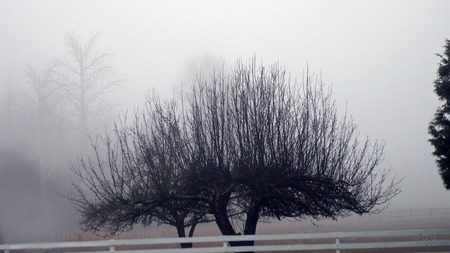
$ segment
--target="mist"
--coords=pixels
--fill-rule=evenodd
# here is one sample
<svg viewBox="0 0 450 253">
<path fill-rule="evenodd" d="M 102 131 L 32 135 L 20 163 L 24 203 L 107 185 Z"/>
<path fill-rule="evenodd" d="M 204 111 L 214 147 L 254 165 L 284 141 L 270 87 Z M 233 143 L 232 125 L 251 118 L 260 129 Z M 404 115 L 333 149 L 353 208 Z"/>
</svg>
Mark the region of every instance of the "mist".
<svg viewBox="0 0 450 253">
<path fill-rule="evenodd" d="M 240 1 L 66 1 L 0 0 L 0 157 L 1 229 L 5 241 L 26 240 L 40 230 L 51 233 L 76 229 L 76 211 L 59 195 L 71 191 L 70 182 L 76 180 L 69 169 L 71 161 L 89 154 L 89 140 L 84 138 L 111 131 L 118 115 L 142 105 L 147 95 L 155 93 L 164 98 L 170 98 L 177 89 L 188 85 L 199 74 L 207 74 L 218 68 L 230 68 L 239 58 L 248 61 L 254 57 L 265 65 L 277 62 L 287 70 L 292 81 L 301 80 L 307 68 L 333 89 L 333 96 L 342 112 L 352 116 L 360 131 L 360 136 L 385 141 L 385 158 L 381 167 L 391 170 L 391 175 L 403 179 L 399 186 L 403 192 L 392 200 L 387 210 L 403 210 L 427 208 L 450 208 L 450 192 L 445 190 L 433 158 L 427 127 L 439 103 L 437 96 L 432 91 L 439 60 L 435 53 L 442 53 L 445 38 L 450 38 L 450 1 Z M 46 102 L 52 113 L 40 114 L 36 102 L 36 93 L 32 88 L 31 68 L 43 82 L 46 69 L 55 68 L 54 75 L 48 80 L 49 89 L 68 74 L 59 65 L 51 67 L 54 62 L 70 61 L 71 54 L 67 42 L 70 35 L 84 43 L 96 35 L 95 51 L 109 55 L 104 63 L 110 70 L 102 83 L 115 82 L 95 102 L 86 126 L 87 133 L 83 135 L 78 128 L 79 113 L 67 93 L 53 94 L 54 99 Z"/>
</svg>

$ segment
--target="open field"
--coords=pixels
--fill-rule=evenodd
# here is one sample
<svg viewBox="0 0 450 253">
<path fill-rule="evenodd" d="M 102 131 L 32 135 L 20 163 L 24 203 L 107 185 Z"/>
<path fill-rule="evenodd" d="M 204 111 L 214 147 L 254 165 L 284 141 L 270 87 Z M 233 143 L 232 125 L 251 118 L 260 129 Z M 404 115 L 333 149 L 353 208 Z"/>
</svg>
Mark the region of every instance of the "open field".
<svg viewBox="0 0 450 253">
<path fill-rule="evenodd" d="M 395 230 L 439 229 L 450 229 L 450 209 L 435 209 L 422 209 L 392 212 L 382 212 L 384 213 L 368 216 L 353 216 L 335 221 L 331 220 L 314 221 L 314 223 L 308 220 L 296 221 L 275 221 L 268 223 L 259 223 L 257 234 L 275 234 L 298 233 L 340 232 L 357 231 L 372 231 Z M 127 239 L 150 238 L 156 238 L 177 237 L 176 232 L 174 228 L 165 225 L 159 226 L 154 225 L 148 228 L 137 227 L 131 231 L 125 232 L 118 235 L 107 237 L 98 236 L 88 232 L 74 231 L 69 231 L 65 234 L 61 234 L 53 238 L 47 238 L 51 241 L 79 241 L 109 239 Z M 204 236 L 221 235 L 215 224 L 199 224 L 196 230 L 195 236 Z"/>
</svg>

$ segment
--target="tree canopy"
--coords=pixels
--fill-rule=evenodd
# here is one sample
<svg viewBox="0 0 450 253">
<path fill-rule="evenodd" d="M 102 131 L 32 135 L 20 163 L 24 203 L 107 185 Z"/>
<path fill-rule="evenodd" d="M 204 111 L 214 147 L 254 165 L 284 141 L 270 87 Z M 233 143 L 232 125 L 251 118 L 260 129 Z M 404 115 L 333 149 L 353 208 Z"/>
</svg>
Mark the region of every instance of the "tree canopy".
<svg viewBox="0 0 450 253">
<path fill-rule="evenodd" d="M 450 190 L 450 41 L 448 38 L 444 47 L 445 50 L 443 55 L 438 54 L 441 60 L 437 73 L 438 77 L 434 82 L 434 92 L 438 95 L 439 100 L 443 101 L 443 105 L 437 109 L 433 120 L 429 123 L 428 132 L 433 137 L 429 140 L 434 147 L 433 155 L 436 156 L 436 161 L 438 168 L 446 189 Z"/>
<path fill-rule="evenodd" d="M 357 127 L 347 115 L 339 116 L 330 89 L 307 73 L 301 83 L 291 83 L 284 70 L 276 63 L 267 68 L 256 64 L 255 58 L 248 63 L 237 62 L 230 73 L 216 72 L 209 77 L 197 78 L 190 90 L 163 102 L 153 96 L 148 99 L 145 109 L 135 114 L 130 125 L 123 120 L 117 129 L 115 140 L 106 142 L 107 154 L 103 159 L 98 153 L 95 163 L 81 160 L 73 167 L 85 184 L 72 196 L 84 218 L 83 223 L 87 229 L 131 226 L 135 223 L 147 223 L 154 220 L 166 223 L 158 214 L 167 217 L 180 210 L 188 214 L 185 218 L 192 221 L 214 221 L 223 235 L 256 234 L 258 221 L 274 219 L 337 218 L 353 213 L 362 214 L 377 211 L 400 191 L 395 180 L 388 178 L 388 171 L 379 169 L 383 158 L 383 143 L 366 139 L 360 140 Z M 240 242 L 235 245 L 252 245 L 254 242 Z"/>
</svg>

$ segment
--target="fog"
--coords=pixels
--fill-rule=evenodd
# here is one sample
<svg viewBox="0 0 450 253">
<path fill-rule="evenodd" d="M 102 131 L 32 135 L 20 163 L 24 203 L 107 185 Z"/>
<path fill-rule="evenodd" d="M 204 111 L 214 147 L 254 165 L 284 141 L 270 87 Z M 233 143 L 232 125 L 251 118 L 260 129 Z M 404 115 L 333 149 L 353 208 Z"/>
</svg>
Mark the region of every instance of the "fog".
<svg viewBox="0 0 450 253">
<path fill-rule="evenodd" d="M 68 162 L 83 152 L 76 140 L 77 131 L 55 119 L 39 126 L 33 106 L 25 98 L 33 95 L 26 72 L 27 65 L 43 71 L 50 62 L 69 57 L 66 41 L 68 34 L 85 41 L 98 33 L 97 49 L 110 53 L 112 57 L 108 61 L 114 71 L 112 78 L 121 82 L 103 96 L 110 106 L 107 117 L 89 126 L 90 132 L 99 132 L 111 126 L 112 118 L 120 112 L 141 105 L 148 93 L 154 92 L 163 97 L 171 97 L 175 87 L 188 83 L 197 72 L 208 73 L 212 66 L 230 66 L 239 58 L 247 60 L 253 57 L 267 65 L 277 61 L 289 71 L 292 80 L 300 79 L 305 69 L 321 75 L 324 82 L 332 87 L 334 96 L 341 110 L 351 115 L 361 131 L 361 136 L 385 141 L 385 159 L 382 166 L 392 170 L 391 174 L 403 179 L 400 185 L 402 193 L 392 200 L 388 210 L 427 208 L 450 208 L 450 192 L 445 191 L 432 156 L 432 148 L 428 141 L 427 126 L 440 102 L 432 91 L 439 59 L 435 54 L 443 52 L 444 39 L 450 37 L 450 1 L 225 1 L 146 1 L 0 0 L 0 79 L 1 105 L 0 132 L 1 148 L 16 153 L 37 164 L 28 167 L 37 167 L 42 156 L 37 128 L 45 127 L 46 175 L 53 180 L 52 186 L 65 185 L 71 180 Z M 65 122 L 75 121 L 74 112 L 68 107 L 56 105 Z M 40 211 L 48 213 L 62 205 L 69 210 L 66 204 L 54 200 L 53 205 Z M 15 211 L 3 211 L 3 220 L 9 220 L 8 215 Z M 54 218 L 70 220 L 68 227 L 74 221 L 55 214 Z M 12 156 L 3 155 L 3 163 Z"/>
</svg>

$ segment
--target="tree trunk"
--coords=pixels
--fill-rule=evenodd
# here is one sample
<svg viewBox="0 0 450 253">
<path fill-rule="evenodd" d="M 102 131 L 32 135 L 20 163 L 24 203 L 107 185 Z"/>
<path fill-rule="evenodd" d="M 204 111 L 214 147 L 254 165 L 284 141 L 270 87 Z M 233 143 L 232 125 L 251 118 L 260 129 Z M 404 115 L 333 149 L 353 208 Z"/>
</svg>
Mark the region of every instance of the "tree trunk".
<svg viewBox="0 0 450 253">
<path fill-rule="evenodd" d="M 176 227 L 178 236 L 180 238 L 184 238 L 186 237 L 185 230 L 184 226 L 180 224 L 179 223 Z M 181 248 L 192 248 L 193 246 L 193 244 L 191 243 L 180 243 Z"/>
<path fill-rule="evenodd" d="M 189 235 L 189 237 L 193 237 L 195 228 L 197 227 L 195 226 L 199 223 L 195 222 L 191 225 L 190 229 L 188 237 Z"/>
<path fill-rule="evenodd" d="M 216 202 L 215 200 L 215 205 L 212 209 L 216 224 L 223 235 L 236 235 L 236 233 L 228 217 L 227 207 L 229 199 L 231 195 L 231 193 L 224 196 L 223 195 L 217 198 Z"/>
<path fill-rule="evenodd" d="M 80 115 L 81 145 L 81 149 L 82 153 L 84 152 L 87 147 L 87 105 L 88 107 L 86 94 L 88 90 L 85 83 L 85 71 L 84 58 L 81 58 L 79 64 L 80 64 L 79 69 L 80 67 L 80 82 L 79 86 L 80 92 L 79 104 L 80 108 Z"/>
<path fill-rule="evenodd" d="M 259 218 L 259 214 L 260 208 L 259 201 L 255 201 L 250 209 L 247 214 L 246 220 L 245 222 L 244 235 L 254 235 L 256 234 L 256 230 Z M 232 245 L 235 246 L 254 246 L 254 241 L 243 241 L 241 242 L 236 242 L 236 245 Z M 247 252 L 243 252 L 246 253 L 254 253 L 251 251 Z"/>
<path fill-rule="evenodd" d="M 226 206 L 228 202 L 223 200 L 227 198 L 220 198 L 216 201 L 216 205 L 213 211 L 213 214 L 215 218 L 216 223 L 220 230 L 223 235 L 241 235 L 236 233 L 229 219 Z M 252 206 L 254 206 L 248 212 L 245 224 L 244 235 L 253 235 L 256 233 L 256 229 L 259 218 L 259 214 L 260 208 L 259 202 L 255 201 Z M 234 247 L 241 246 L 253 246 L 255 241 L 243 241 L 241 242 L 230 242 L 230 246 Z M 251 251 L 244 253 L 252 253 Z"/>
<path fill-rule="evenodd" d="M 260 205 L 260 201 L 258 200 L 252 200 L 251 206 L 247 214 L 246 220 L 245 223 L 244 234 L 247 235 L 254 235 L 256 232 L 256 230 L 259 218 L 259 213 L 261 208 Z"/>
<path fill-rule="evenodd" d="M 38 132 L 39 160 L 39 166 L 40 186 L 39 184 L 40 190 L 40 204 L 42 204 L 42 208 L 45 205 L 47 197 L 46 186 L 47 180 L 46 176 L 46 172 L 48 168 L 47 151 L 48 153 L 47 147 L 47 143 L 46 139 L 44 126 L 45 118 L 45 114 L 44 109 L 42 103 L 44 102 L 39 98 L 39 103 L 38 124 L 39 124 L 38 128 L 39 134 Z"/>
<path fill-rule="evenodd" d="M 88 136 L 87 127 L 87 110 L 84 93 L 83 94 L 81 98 L 81 102 L 80 119 L 81 137 L 80 135 L 81 141 L 81 149 L 82 153 L 84 152 L 87 147 L 87 140 Z"/>
</svg>

